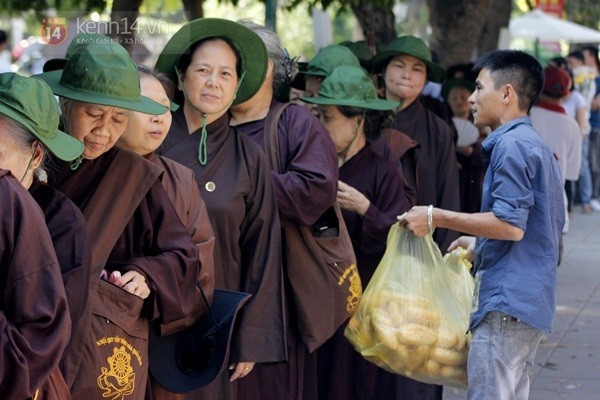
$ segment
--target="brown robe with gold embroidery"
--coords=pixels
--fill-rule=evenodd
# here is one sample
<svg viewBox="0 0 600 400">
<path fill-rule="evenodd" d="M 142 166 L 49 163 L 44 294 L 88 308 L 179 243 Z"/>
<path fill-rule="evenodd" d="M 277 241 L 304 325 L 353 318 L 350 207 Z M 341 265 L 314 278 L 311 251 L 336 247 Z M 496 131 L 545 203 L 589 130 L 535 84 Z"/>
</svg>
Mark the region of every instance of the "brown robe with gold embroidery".
<svg viewBox="0 0 600 400">
<path fill-rule="evenodd" d="M 72 200 L 86 215 L 95 213 L 87 207 L 93 200 L 100 199 L 101 204 L 111 205 L 118 197 L 127 205 L 127 187 L 146 175 L 156 176 L 155 180 L 143 195 L 131 218 L 126 219 L 125 227 L 109 255 L 105 268 L 110 271 L 117 270 L 123 273 L 129 270 L 134 270 L 144 275 L 152 293 L 146 300 L 147 318 L 155 323 L 163 335 L 175 332 L 189 326 L 199 318 L 203 309 L 203 305 L 197 286 L 199 271 L 198 251 L 173 206 L 158 177 L 162 171 L 155 165 L 128 151 L 116 147 L 94 160 L 85 160 L 75 171 L 71 170 L 68 163 L 57 161 L 58 171 L 50 182 Z M 95 215 L 99 225 L 94 225 L 86 218 L 89 237 L 94 250 L 94 241 L 103 239 L 97 235 L 100 231 L 108 232 L 119 217 L 119 213 L 126 214 L 126 210 L 117 209 L 113 215 L 114 221 L 104 221 L 101 216 Z M 124 167 L 122 173 L 106 173 L 118 154 L 126 165 L 137 165 L 135 174 L 131 168 Z M 145 380 L 137 387 L 134 398 L 143 398 L 146 386 Z M 109 193 L 97 190 L 101 183 L 115 189 Z M 93 263 L 93 272 L 99 267 Z M 100 276 L 91 276 L 92 281 Z"/>
</svg>

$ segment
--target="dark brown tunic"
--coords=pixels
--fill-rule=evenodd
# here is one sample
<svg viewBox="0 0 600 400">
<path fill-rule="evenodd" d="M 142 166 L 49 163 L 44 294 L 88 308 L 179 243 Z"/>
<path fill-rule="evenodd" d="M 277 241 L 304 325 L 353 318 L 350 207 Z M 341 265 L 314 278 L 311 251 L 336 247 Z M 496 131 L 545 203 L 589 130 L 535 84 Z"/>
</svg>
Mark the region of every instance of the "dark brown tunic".
<svg viewBox="0 0 600 400">
<path fill-rule="evenodd" d="M 196 287 L 199 271 L 198 252 L 187 231 L 180 221 L 174 207 L 158 179 L 147 193 L 129 221 L 109 256 L 106 265 L 107 269 L 122 271 L 135 270 L 144 275 L 149 286 L 154 291 L 153 318 L 158 320 L 162 334 L 172 333 L 188 326 L 197 319 L 202 306 Z M 118 188 L 127 184 L 127 180 L 136 180 L 135 176 L 124 171 L 118 176 L 105 176 L 106 171 L 117 152 L 125 152 L 131 155 L 130 162 L 146 163 L 149 168 L 155 166 L 142 158 L 128 151 L 115 147 L 93 161 L 86 160 L 73 172 L 67 163 L 60 163 L 53 185 L 72 200 L 83 211 L 102 178 L 114 181 L 115 192 L 110 197 L 119 196 Z M 95 227 L 88 226 L 91 243 L 94 239 Z"/>
<path fill-rule="evenodd" d="M 152 153 L 147 159 L 165 170 L 160 179 L 167 194 L 171 200 L 180 219 L 186 227 L 198 250 L 201 267 L 199 281 L 208 301 L 211 301 L 214 289 L 214 258 L 213 253 L 215 242 L 214 233 L 208 215 L 205 204 L 195 180 L 194 173 L 188 168 L 170 159 Z M 150 375 L 150 386 L 146 394 L 146 399 L 159 400 L 167 400 L 184 399 L 186 395 L 172 393 L 161 387 Z"/>
<path fill-rule="evenodd" d="M 47 227 L 50 234 L 60 267 L 67 297 L 73 332 L 78 332 L 80 328 L 79 324 L 88 300 L 91 263 L 91 251 L 88 239 L 85 220 L 81 212 L 74 203 L 53 187 L 35 181 L 29 191 L 43 211 Z M 80 352 L 70 352 L 71 341 L 65 350 L 63 357 L 63 363 L 80 363 L 83 356 Z M 66 374 L 65 378 L 70 386 L 74 377 Z"/>
<path fill-rule="evenodd" d="M 199 281 L 209 301 L 212 297 L 214 286 L 214 255 L 215 237 L 205 204 L 195 180 L 193 171 L 179 163 L 153 153 L 147 159 L 165 170 L 160 179 L 167 194 L 171 200 L 180 219 L 188 231 L 198 250 L 200 263 L 200 274 Z"/>
<path fill-rule="evenodd" d="M 388 161 L 376 154 L 368 144 L 340 167 L 340 180 L 353 187 L 366 196 L 371 203 L 365 215 L 361 217 L 357 213 L 342 209 L 343 216 L 350 235 L 357 259 L 357 265 L 364 288 L 368 284 L 386 249 L 388 232 L 391 226 L 398 221 L 397 216 L 407 211 L 410 207 L 403 185 L 403 178 L 397 168 Z"/>
<path fill-rule="evenodd" d="M 53 371 L 57 371 L 59 362 L 69 339 L 71 327 L 66 296 L 56 255 L 42 213 L 37 204 L 17 180 L 5 170 L 0 170 L 0 359 L 0 392 L 5 399 L 23 399 L 31 397 L 46 382 Z M 46 393 L 46 398 L 61 399 L 57 392 L 52 398 L 50 393 Z"/>
<path fill-rule="evenodd" d="M 483 186 L 483 178 L 485 174 L 485 168 L 482 153 L 481 140 L 471 145 L 473 151 L 469 156 L 456 152 L 457 158 L 460 168 L 459 172 L 460 182 L 461 208 L 461 212 L 472 213 L 481 212 L 481 206 Z"/>
<path fill-rule="evenodd" d="M 285 172 L 271 171 L 278 205 L 280 218 L 302 225 L 312 225 L 335 201 L 337 189 L 337 156 L 333 142 L 323 126 L 306 108 L 298 105 L 289 105 L 283 112 L 278 122 L 280 163 Z M 316 397 L 316 356 L 308 354 L 308 350 L 302 341 L 291 305 L 291 290 L 286 279 L 286 314 L 287 328 L 286 333 L 288 357 L 288 363 L 256 365 L 253 371 L 239 383 L 239 399 L 248 400 L 312 399 Z M 264 148 L 264 140 L 265 118 L 236 126 L 240 131 Z M 270 113 L 276 103 L 275 99 L 271 105 Z"/>
<path fill-rule="evenodd" d="M 182 108 L 173 114 L 173 124 L 159 153 L 192 169 L 208 211 L 216 237 L 214 256 L 215 264 L 215 287 L 246 292 L 253 295 L 250 301 L 241 311 L 231 349 L 231 361 L 278 362 L 286 359 L 282 302 L 282 279 L 280 245 L 280 235 L 275 235 L 280 229 L 275 197 L 264 152 L 257 146 L 229 125 L 229 116 L 226 114 L 206 127 L 208 133 L 207 146 L 208 160 L 206 165 L 201 165 L 198 160 L 198 146 L 202 129 L 189 134 Z M 188 398 L 215 399 L 236 399 L 237 385 L 229 383 L 229 373 L 225 372 L 214 382 L 196 393 L 191 394 Z"/>
<path fill-rule="evenodd" d="M 385 251 L 389 228 L 398 221 L 396 217 L 410 208 L 403 189 L 402 179 L 396 168 L 372 150 L 368 145 L 340 167 L 340 180 L 359 190 L 372 202 L 364 218 L 353 212 L 343 210 L 344 218 L 353 242 L 362 283 L 366 288 Z M 337 399 L 343 400 L 390 399 L 428 399 L 437 389 L 430 385 L 420 384 L 402 376 L 390 373 L 365 360 L 350 344 L 343 334 L 345 326 L 342 326 L 332 338 L 319 349 L 319 400 Z"/>
<path fill-rule="evenodd" d="M 382 130 L 381 136 L 376 140 L 371 143 L 371 149 L 377 154 L 390 161 L 401 170 L 404 183 L 404 190 L 410 205 L 415 205 L 417 200 L 416 183 L 416 164 L 419 148 L 419 144 L 407 135 L 394 129 L 387 128 Z"/>
<path fill-rule="evenodd" d="M 335 147 L 329 135 L 318 119 L 314 116 L 303 106 L 292 104 L 284 110 L 278 122 L 279 142 L 279 152 L 283 168 L 285 172 L 281 174 L 271 170 L 280 216 L 300 225 L 310 226 L 333 204 L 336 198 L 338 173 Z M 236 126 L 240 131 L 264 148 L 264 132 L 265 118 Z"/>
<path fill-rule="evenodd" d="M 417 100 L 396 114 L 394 128 L 405 133 L 413 139 L 420 145 L 417 160 L 416 184 L 417 190 L 417 205 L 429 205 L 453 211 L 460 211 L 460 201 L 458 167 L 455 152 L 452 129 L 447 124 Z M 458 237 L 457 232 L 437 228 L 433 237 L 443 253 L 445 253 L 450 243 Z"/>
</svg>

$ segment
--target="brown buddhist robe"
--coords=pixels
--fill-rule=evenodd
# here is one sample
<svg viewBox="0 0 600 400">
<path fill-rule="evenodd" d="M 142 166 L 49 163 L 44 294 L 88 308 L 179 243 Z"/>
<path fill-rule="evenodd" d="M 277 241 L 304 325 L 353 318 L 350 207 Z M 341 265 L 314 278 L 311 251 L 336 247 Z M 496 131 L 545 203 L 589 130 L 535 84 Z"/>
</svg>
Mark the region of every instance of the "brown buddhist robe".
<svg viewBox="0 0 600 400">
<path fill-rule="evenodd" d="M 408 135 L 419 144 L 419 150 L 416 162 L 417 168 L 416 173 L 417 205 L 428 205 L 454 211 L 460 211 L 460 201 L 458 167 L 455 152 L 452 129 L 445 122 L 424 106 L 421 101 L 416 100 L 406 108 L 396 113 L 394 128 Z M 445 253 L 450 243 L 458 237 L 458 233 L 444 229 L 435 229 L 434 238 L 441 251 Z"/>
<path fill-rule="evenodd" d="M 459 173 L 460 183 L 461 207 L 461 212 L 472 213 L 481 212 L 481 206 L 483 187 L 483 178 L 485 174 L 485 168 L 483 160 L 481 141 L 478 141 L 471 145 L 472 151 L 471 155 L 466 155 L 459 152 L 456 153 L 458 162 L 460 167 Z"/>
<path fill-rule="evenodd" d="M 416 205 L 417 198 L 416 185 L 416 175 L 417 161 L 419 147 L 418 143 L 407 135 L 394 129 L 387 128 L 382 130 L 381 136 L 371 143 L 371 149 L 380 156 L 393 162 L 401 170 L 404 183 L 404 190 L 410 205 Z"/>
<path fill-rule="evenodd" d="M 152 293 L 146 300 L 147 318 L 153 321 L 163 335 L 175 332 L 188 327 L 200 317 L 203 305 L 197 286 L 199 271 L 198 252 L 175 210 L 158 177 L 162 171 L 155 165 L 131 152 L 116 147 L 94 160 L 85 160 L 75 171 L 71 170 L 68 163 L 57 161 L 58 170 L 49 182 L 72 200 L 83 212 L 93 214 L 94 210 L 87 209 L 92 199 L 100 199 L 101 204 L 112 204 L 119 197 L 127 205 L 129 193 L 126 188 L 147 175 L 156 176 L 155 180 L 142 195 L 141 200 L 126 223 L 108 257 L 105 268 L 110 271 L 115 270 L 123 272 L 134 270 L 144 275 Z M 96 232 L 110 232 L 115 221 L 106 221 L 96 214 L 98 226 L 86 219 L 88 234 L 94 250 L 94 240 L 100 240 Z M 126 164 L 122 171 L 107 172 L 117 157 Z M 136 388 L 135 398 L 143 397 L 146 386 L 146 378 Z M 102 193 L 96 189 L 102 184 L 115 189 L 110 193 Z M 118 209 L 112 218 L 119 219 L 118 214 L 126 214 L 125 210 Z M 92 263 L 94 272 L 99 267 Z M 125 166 L 136 165 L 135 169 Z M 91 280 L 100 278 L 92 275 Z"/>
<path fill-rule="evenodd" d="M 172 160 L 153 153 L 147 159 L 165 170 L 160 179 L 167 194 L 171 200 L 180 219 L 188 231 L 198 250 L 201 267 L 199 281 L 209 301 L 212 297 L 214 289 L 214 255 L 215 237 L 205 204 L 195 180 L 194 174 L 192 170 Z"/>
<path fill-rule="evenodd" d="M 264 152 L 257 146 L 229 125 L 229 118 L 227 114 L 206 126 L 208 160 L 205 166 L 198 162 L 198 151 L 201 129 L 189 134 L 183 108 L 173 114 L 173 124 L 158 154 L 172 159 L 192 169 L 206 205 L 216 237 L 214 256 L 215 268 L 215 287 L 252 293 L 252 297 L 238 317 L 231 350 L 230 362 L 278 362 L 286 359 L 282 302 L 282 279 L 280 245 L 280 236 L 272 233 L 280 231 L 275 197 Z M 223 371 L 215 382 L 189 395 L 188 398 L 211 399 L 235 399 L 237 395 L 237 382 L 229 383 L 229 371 Z"/>
<path fill-rule="evenodd" d="M 214 289 L 214 258 L 213 253 L 215 241 L 214 233 L 208 215 L 205 204 L 195 180 L 193 171 L 186 167 L 174 161 L 153 153 L 145 158 L 164 169 L 164 173 L 160 177 L 163 187 L 171 200 L 180 219 L 187 229 L 198 250 L 201 267 L 199 281 L 208 301 L 211 302 Z M 172 400 L 185 398 L 184 394 L 172 393 L 161 387 L 150 375 L 150 386 L 146 393 L 146 399 L 157 400 Z"/>
<path fill-rule="evenodd" d="M 333 142 L 323 126 L 306 108 L 298 105 L 289 105 L 282 113 L 278 123 L 280 161 L 284 172 L 271 171 L 276 195 L 280 218 L 301 225 L 311 225 L 335 202 L 337 190 L 337 156 Z M 316 397 L 316 354 L 309 354 L 306 345 L 302 342 L 296 321 L 296 316 L 291 305 L 291 288 L 286 286 L 286 313 L 287 329 L 286 333 L 288 357 L 287 363 L 256 365 L 253 371 L 239 383 L 240 392 L 239 399 L 248 400 L 269 400 L 311 398 Z M 264 140 L 265 118 L 236 126 L 239 130 L 264 148 Z M 271 105 L 270 114 L 276 103 L 275 99 Z"/>
<path fill-rule="evenodd" d="M 66 296 L 56 255 L 40 208 L 22 185 L 8 171 L 0 170 L 0 394 L 3 399 L 24 399 L 34 396 L 39 388 L 44 398 L 56 400 L 70 399 L 64 380 L 60 382 L 66 393 L 48 388 L 50 378 L 62 380 L 62 376 L 58 373 L 58 365 L 68 341 L 71 327 Z"/>
<path fill-rule="evenodd" d="M 72 325 L 72 331 L 77 333 L 80 328 L 80 320 L 85 325 L 87 318 L 82 318 L 88 299 L 91 262 L 91 251 L 88 239 L 85 220 L 81 212 L 73 202 L 54 188 L 39 182 L 34 182 L 29 191 L 44 213 L 45 221 L 48 228 L 60 267 L 67 298 Z M 74 363 L 79 364 L 83 355 L 78 351 L 71 352 L 71 341 L 64 352 L 62 366 Z M 69 375 L 64 367 L 62 368 L 67 384 L 71 385 L 75 376 Z"/>
<path fill-rule="evenodd" d="M 390 227 L 397 222 L 397 216 L 408 210 L 409 204 L 403 189 L 402 179 L 396 168 L 376 153 L 370 146 L 366 146 L 340 167 L 340 180 L 348 184 L 362 193 L 372 202 L 363 218 L 354 212 L 343 210 L 344 218 L 350 234 L 357 258 L 357 265 L 363 285 L 367 286 L 386 249 L 387 235 Z M 421 399 L 422 391 L 431 390 L 414 384 L 412 380 L 396 374 L 389 373 L 363 358 L 352 346 L 344 336 L 345 326 L 342 326 L 331 339 L 319 349 L 319 400 L 339 399 L 344 400 L 385 399 Z"/>
</svg>

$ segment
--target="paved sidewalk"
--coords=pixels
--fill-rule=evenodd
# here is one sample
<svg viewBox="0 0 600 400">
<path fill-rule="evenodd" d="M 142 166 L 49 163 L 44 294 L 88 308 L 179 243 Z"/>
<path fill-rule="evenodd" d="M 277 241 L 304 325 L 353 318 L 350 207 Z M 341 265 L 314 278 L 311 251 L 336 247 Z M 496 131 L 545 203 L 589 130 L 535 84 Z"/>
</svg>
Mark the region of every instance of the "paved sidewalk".
<svg viewBox="0 0 600 400">
<path fill-rule="evenodd" d="M 582 400 L 600 400 L 600 213 L 582 215 L 579 207 L 573 210 L 569 233 L 564 236 L 564 250 L 563 261 L 559 269 L 557 310 L 552 334 L 543 338 L 536 356 L 535 368 L 531 383 L 530 400 L 561 400 L 565 399 Z M 447 387 L 444 391 L 444 400 L 454 400 L 465 399 L 465 391 Z"/>
</svg>

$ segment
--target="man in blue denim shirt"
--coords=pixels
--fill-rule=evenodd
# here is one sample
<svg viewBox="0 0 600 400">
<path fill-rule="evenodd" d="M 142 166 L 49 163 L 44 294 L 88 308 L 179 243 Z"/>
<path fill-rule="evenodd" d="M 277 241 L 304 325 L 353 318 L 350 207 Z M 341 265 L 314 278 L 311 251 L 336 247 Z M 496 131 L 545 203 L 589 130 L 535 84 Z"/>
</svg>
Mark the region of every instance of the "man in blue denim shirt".
<svg viewBox="0 0 600 400">
<path fill-rule="evenodd" d="M 558 245 L 565 219 L 562 179 L 559 167 L 551 152 L 534 129 L 528 114 L 543 88 L 544 77 L 543 68 L 536 59 L 523 52 L 511 50 L 500 50 L 489 53 L 476 63 L 474 70 L 478 74 L 476 90 L 469 98 L 477 127 L 489 126 L 493 131 L 483 143 L 483 153 L 486 166 L 481 213 L 472 214 L 459 213 L 430 207 L 414 207 L 400 222 L 419 236 L 425 235 L 436 227 L 448 228 L 476 236 L 463 236 L 450 245 L 449 250 L 461 246 L 467 249 L 471 258 L 475 258 L 476 289 L 470 326 L 473 335 L 468 360 L 468 399 L 486 400 L 527 399 L 529 392 L 529 377 L 537 348 L 543 332 L 550 332 L 555 310 Z"/>
</svg>

